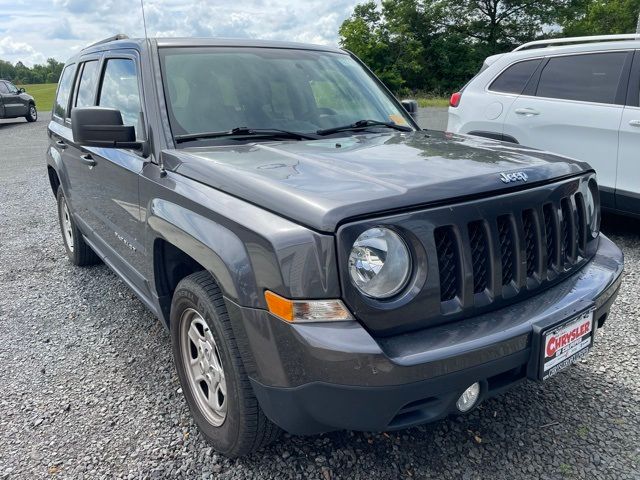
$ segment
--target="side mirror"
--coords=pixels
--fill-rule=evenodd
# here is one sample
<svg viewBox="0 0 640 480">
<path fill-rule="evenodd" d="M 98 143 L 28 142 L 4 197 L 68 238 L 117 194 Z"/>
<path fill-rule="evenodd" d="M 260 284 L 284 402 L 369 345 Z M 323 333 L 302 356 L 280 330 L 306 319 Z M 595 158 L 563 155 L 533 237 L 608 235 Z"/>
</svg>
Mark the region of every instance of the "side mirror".
<svg viewBox="0 0 640 480">
<path fill-rule="evenodd" d="M 418 110 L 418 105 L 417 101 L 413 100 L 402 100 L 401 103 L 402 105 L 405 109 L 411 116 L 415 118 L 417 116 Z"/>
<path fill-rule="evenodd" d="M 24 87 L 20 87 L 19 90 L 20 93 L 25 93 L 26 91 Z"/>
<path fill-rule="evenodd" d="M 134 148 L 138 149 L 142 147 L 141 141 L 136 143 L 135 126 L 124 126 L 121 113 L 118 109 L 100 107 L 82 107 L 74 108 L 71 112 L 72 130 L 74 141 L 79 144 L 85 146 L 113 148 Z"/>
</svg>

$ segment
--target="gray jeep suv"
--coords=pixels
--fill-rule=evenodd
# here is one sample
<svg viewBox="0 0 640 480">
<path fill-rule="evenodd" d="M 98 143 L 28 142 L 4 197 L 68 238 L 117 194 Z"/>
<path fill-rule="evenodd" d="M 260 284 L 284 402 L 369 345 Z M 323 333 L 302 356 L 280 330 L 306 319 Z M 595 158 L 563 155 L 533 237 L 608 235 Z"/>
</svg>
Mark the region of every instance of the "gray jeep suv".
<svg viewBox="0 0 640 480">
<path fill-rule="evenodd" d="M 536 150 L 483 138 L 421 130 L 412 117 L 416 103 L 401 104 L 355 56 L 331 47 L 249 40 L 181 39 L 136 40 L 118 36 L 88 47 L 66 62 L 49 127 L 48 174 L 57 202 L 63 240 L 68 256 L 78 266 L 104 261 L 170 330 L 176 367 L 187 403 L 200 430 L 218 451 L 230 456 L 244 455 L 274 440 L 281 428 L 295 434 L 312 434 L 339 429 L 384 431 L 404 428 L 472 410 L 484 400 L 527 379 L 543 381 L 587 355 L 619 289 L 623 260 L 621 251 L 599 231 L 599 199 L 595 174 L 588 165 Z"/>
</svg>

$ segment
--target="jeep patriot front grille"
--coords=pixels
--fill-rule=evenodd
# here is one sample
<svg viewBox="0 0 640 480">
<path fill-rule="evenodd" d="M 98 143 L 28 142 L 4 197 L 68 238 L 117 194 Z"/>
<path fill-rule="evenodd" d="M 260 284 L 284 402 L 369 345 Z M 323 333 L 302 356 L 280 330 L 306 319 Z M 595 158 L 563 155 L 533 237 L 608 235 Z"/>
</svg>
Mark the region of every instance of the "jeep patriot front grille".
<svg viewBox="0 0 640 480">
<path fill-rule="evenodd" d="M 574 267 L 585 248 L 587 231 L 584 198 L 580 192 L 563 198 L 558 202 L 548 202 L 537 208 L 528 208 L 501 215 L 491 219 L 476 220 L 468 223 L 440 226 L 434 230 L 434 235 L 440 280 L 440 300 L 444 303 L 463 297 L 467 281 L 473 294 L 486 294 L 492 299 L 495 295 L 508 296 L 513 295 L 521 288 L 528 285 L 534 287 Z M 470 261 L 469 271 L 464 271 L 465 255 Z"/>
</svg>

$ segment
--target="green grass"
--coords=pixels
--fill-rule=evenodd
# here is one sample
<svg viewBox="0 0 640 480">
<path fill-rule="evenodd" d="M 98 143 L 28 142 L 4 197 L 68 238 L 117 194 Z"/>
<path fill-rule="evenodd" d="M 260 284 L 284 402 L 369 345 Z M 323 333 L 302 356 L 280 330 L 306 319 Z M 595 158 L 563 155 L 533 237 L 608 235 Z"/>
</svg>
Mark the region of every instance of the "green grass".
<svg viewBox="0 0 640 480">
<path fill-rule="evenodd" d="M 418 103 L 419 107 L 449 107 L 449 99 L 444 97 L 418 97 L 416 99 Z"/>
<path fill-rule="evenodd" d="M 49 84 L 42 84 L 20 85 L 18 86 L 25 88 L 26 92 L 34 97 L 38 110 L 42 112 L 49 111 L 52 109 L 54 99 L 57 86 L 56 82 Z"/>
</svg>

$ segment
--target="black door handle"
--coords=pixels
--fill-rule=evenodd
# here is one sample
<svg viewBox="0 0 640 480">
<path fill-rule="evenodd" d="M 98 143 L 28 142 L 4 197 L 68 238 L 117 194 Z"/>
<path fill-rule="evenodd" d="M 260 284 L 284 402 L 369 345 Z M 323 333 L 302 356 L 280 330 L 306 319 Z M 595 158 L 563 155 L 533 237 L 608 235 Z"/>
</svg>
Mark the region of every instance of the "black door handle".
<svg viewBox="0 0 640 480">
<path fill-rule="evenodd" d="M 67 147 L 66 143 L 65 142 L 61 140 L 57 140 L 56 143 L 57 146 L 62 149 L 66 149 Z"/>
<path fill-rule="evenodd" d="M 92 158 L 91 154 L 85 154 L 80 156 L 80 161 L 85 165 L 92 167 L 96 165 L 96 161 Z"/>
</svg>

